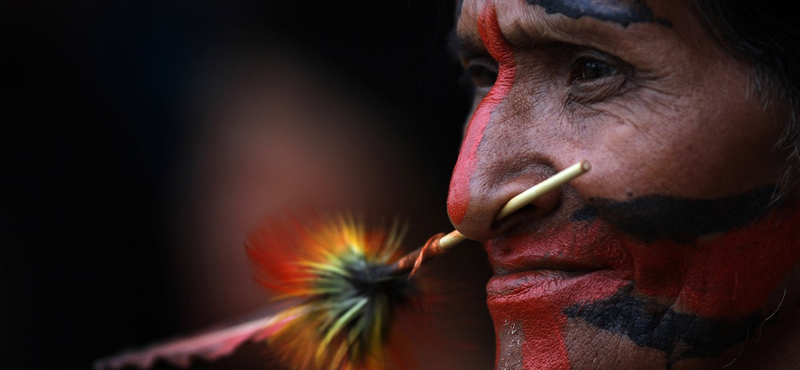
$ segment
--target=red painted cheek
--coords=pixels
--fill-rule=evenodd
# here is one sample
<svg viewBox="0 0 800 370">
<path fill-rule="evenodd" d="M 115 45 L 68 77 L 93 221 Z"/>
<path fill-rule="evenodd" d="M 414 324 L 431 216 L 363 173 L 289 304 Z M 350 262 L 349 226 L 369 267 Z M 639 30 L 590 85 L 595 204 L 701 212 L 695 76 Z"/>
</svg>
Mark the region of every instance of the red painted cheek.
<svg viewBox="0 0 800 370">
<path fill-rule="evenodd" d="M 754 313 L 762 308 L 770 294 L 800 259 L 800 229 L 796 226 L 800 220 L 800 206 L 787 209 L 775 210 L 762 219 L 747 226 L 711 240 L 696 242 L 696 246 L 681 246 L 656 243 L 645 245 L 631 245 L 637 271 L 634 279 L 638 291 L 653 297 L 676 297 L 674 308 L 680 311 L 711 318 L 738 317 Z"/>
<path fill-rule="evenodd" d="M 510 288 L 502 292 L 492 285 L 504 277 L 494 277 L 489 285 L 489 306 L 498 336 L 505 325 L 513 321 L 522 332 L 522 361 L 527 369 L 568 369 L 570 365 L 563 334 L 567 321 L 564 311 L 568 308 L 602 301 L 615 295 L 623 287 L 634 284 L 637 295 L 652 297 L 679 312 L 696 315 L 701 318 L 738 320 L 761 310 L 775 288 L 800 259 L 800 206 L 772 211 L 764 218 L 714 239 L 698 241 L 690 245 L 664 241 L 645 243 L 631 237 L 598 219 L 590 223 L 570 222 L 544 235 L 521 235 L 505 240 L 503 245 L 487 244 L 492 261 L 502 260 L 504 265 L 512 267 L 543 256 L 567 256 L 572 260 L 596 262 L 609 268 L 600 272 L 564 280 L 542 280 L 530 285 L 525 278 L 516 278 Z M 498 350 L 502 349 L 503 343 L 498 342 Z M 514 255 L 511 259 L 503 253 Z"/>
<path fill-rule="evenodd" d="M 682 244 L 670 241 L 642 242 L 597 219 L 590 223 L 570 222 L 546 234 L 524 235 L 508 238 L 505 246 L 515 254 L 514 259 L 502 256 L 501 246 L 487 244 L 494 261 L 501 260 L 506 267 L 523 266 L 525 262 L 554 256 L 584 262 L 589 265 L 604 266 L 614 273 L 614 278 L 635 284 L 636 291 L 671 306 L 678 311 L 709 318 L 734 318 L 752 314 L 762 308 L 772 291 L 800 260 L 800 222 L 800 206 L 776 208 L 759 220 L 720 236 L 703 238 L 691 244 Z M 589 303 L 612 296 L 616 291 L 606 289 L 609 285 L 618 286 L 614 281 L 600 279 L 585 290 L 560 291 L 570 299 L 554 296 L 547 298 L 567 304 Z M 599 295 L 598 290 L 609 293 Z"/>
<path fill-rule="evenodd" d="M 513 84 L 516 68 L 513 52 L 502 34 L 493 4 L 489 1 L 478 20 L 478 26 L 481 37 L 489 52 L 499 63 L 499 73 L 495 84 L 487 95 L 479 104 L 469 123 L 456 165 L 453 172 L 449 189 L 448 206 L 448 213 L 452 222 L 456 225 L 460 224 L 466 215 L 469 204 L 470 194 L 470 181 L 477 168 L 478 158 L 478 149 L 484 139 L 484 132 L 491 118 L 492 112 L 509 93 Z"/>
</svg>

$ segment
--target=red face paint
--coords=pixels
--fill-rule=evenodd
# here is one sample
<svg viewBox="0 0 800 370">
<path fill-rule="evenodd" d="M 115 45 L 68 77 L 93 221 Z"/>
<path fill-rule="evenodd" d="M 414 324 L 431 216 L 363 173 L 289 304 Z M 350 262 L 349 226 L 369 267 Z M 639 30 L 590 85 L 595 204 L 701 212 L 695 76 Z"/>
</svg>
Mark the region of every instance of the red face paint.
<svg viewBox="0 0 800 370">
<path fill-rule="evenodd" d="M 662 303 L 678 313 L 718 321 L 743 319 L 762 310 L 767 298 L 800 259 L 800 228 L 795 227 L 800 221 L 800 206 L 775 208 L 759 220 L 719 236 L 706 236 L 688 244 L 659 240 L 647 243 L 632 237 L 598 218 L 591 221 L 568 221 L 547 232 L 502 237 L 487 243 L 490 259 L 498 275 L 491 280 L 487 288 L 489 306 L 499 337 L 504 325 L 513 322 L 523 332 L 521 345 L 524 369 L 570 369 L 563 333 L 568 317 L 563 313 L 568 309 L 580 311 L 580 307 L 605 300 L 617 294 L 622 287 L 633 285 L 634 289 L 630 294 Z M 498 342 L 498 353 L 504 349 L 508 344 Z M 610 310 L 621 309 L 608 302 Z"/>
<path fill-rule="evenodd" d="M 489 93 L 479 104 L 469 123 L 456 165 L 453 172 L 449 189 L 448 206 L 448 213 L 452 222 L 456 225 L 460 224 L 465 217 L 469 203 L 470 193 L 470 181 L 477 165 L 477 152 L 483 138 L 484 131 L 490 120 L 492 111 L 509 93 L 513 84 L 516 68 L 513 54 L 501 31 L 494 6 L 489 0 L 478 20 L 479 33 L 490 54 L 499 63 L 499 71 L 497 79 Z"/>
<path fill-rule="evenodd" d="M 523 369 L 571 369 L 563 331 L 568 319 L 563 313 L 565 308 L 580 302 L 597 300 L 611 296 L 627 283 L 628 274 L 623 271 L 601 270 L 607 263 L 626 264 L 626 254 L 615 252 L 617 248 L 605 248 L 614 240 L 604 237 L 601 224 L 575 223 L 570 222 L 550 233 L 534 233 L 496 239 L 486 244 L 492 265 L 499 274 L 491 279 L 487 287 L 488 301 L 498 338 L 505 322 L 512 322 L 523 332 L 521 346 Z M 569 270 L 600 271 L 583 275 L 574 275 L 558 270 Z M 497 342 L 498 355 L 509 343 Z M 607 252 L 599 252 L 598 246 L 602 246 Z"/>
</svg>

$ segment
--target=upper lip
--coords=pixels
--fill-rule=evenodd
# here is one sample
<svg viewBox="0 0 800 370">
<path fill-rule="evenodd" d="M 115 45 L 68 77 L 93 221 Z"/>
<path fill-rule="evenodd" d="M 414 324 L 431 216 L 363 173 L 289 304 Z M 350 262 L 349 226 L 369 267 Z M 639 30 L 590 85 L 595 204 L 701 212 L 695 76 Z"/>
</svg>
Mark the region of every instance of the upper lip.
<svg viewBox="0 0 800 370">
<path fill-rule="evenodd" d="M 512 267 L 505 265 L 496 264 L 494 267 L 494 271 L 496 275 L 505 275 L 529 271 L 534 271 L 549 270 L 578 273 L 585 273 L 605 269 L 605 267 L 600 265 L 578 263 L 574 261 L 564 260 L 540 260 L 527 266 L 521 266 L 517 265 Z"/>
<path fill-rule="evenodd" d="M 564 239 L 557 237 L 545 238 L 534 238 L 523 236 L 516 237 L 501 237 L 486 243 L 490 261 L 496 275 L 505 275 L 528 271 L 547 270 L 581 273 L 586 273 L 610 268 L 608 261 L 602 255 L 598 255 L 597 250 L 593 245 L 565 243 Z"/>
</svg>

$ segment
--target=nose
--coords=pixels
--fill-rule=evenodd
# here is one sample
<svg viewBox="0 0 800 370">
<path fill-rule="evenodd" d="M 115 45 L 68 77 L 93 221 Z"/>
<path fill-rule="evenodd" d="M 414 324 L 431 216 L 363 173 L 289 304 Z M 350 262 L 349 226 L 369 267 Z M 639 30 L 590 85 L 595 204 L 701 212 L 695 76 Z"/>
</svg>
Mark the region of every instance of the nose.
<svg viewBox="0 0 800 370">
<path fill-rule="evenodd" d="M 481 15 L 478 24 L 480 35 L 489 52 L 498 64 L 499 69 L 497 78 L 492 88 L 477 107 L 468 125 L 466 133 L 451 180 L 447 204 L 449 217 L 457 230 L 469 238 L 477 240 L 489 240 L 507 231 L 522 217 L 542 218 L 556 209 L 561 198 L 560 190 L 555 190 L 537 199 L 524 209 L 500 221 L 495 222 L 498 213 L 509 200 L 521 192 L 555 174 L 555 169 L 542 147 L 530 142 L 533 127 L 540 126 L 535 122 L 528 122 L 524 117 L 536 117 L 533 106 L 522 102 L 545 101 L 534 96 L 533 88 L 514 99 L 515 81 L 517 77 L 516 59 L 500 28 L 494 9 L 491 3 Z"/>
<path fill-rule="evenodd" d="M 553 149 L 543 143 L 548 142 L 546 124 L 535 118 L 535 112 L 518 112 L 512 100 L 506 102 L 490 92 L 490 96 L 480 103 L 467 126 L 466 134 L 451 179 L 447 205 L 449 217 L 457 230 L 470 239 L 479 240 L 489 240 L 503 234 L 522 220 L 530 220 L 545 217 L 558 207 L 561 197 L 561 189 L 556 189 L 536 199 L 529 205 L 502 220 L 496 220 L 498 213 L 511 198 L 557 173 L 557 165 L 553 163 L 552 156 L 546 153 Z"/>
<path fill-rule="evenodd" d="M 539 197 L 525 207 L 501 220 L 496 219 L 501 209 L 514 197 L 533 186 L 542 182 L 557 172 L 553 165 L 540 155 L 522 159 L 515 155 L 516 151 L 507 147 L 498 147 L 491 138 L 484 137 L 474 154 L 470 151 L 469 140 L 465 140 L 452 176 L 448 198 L 448 214 L 456 229 L 468 238 L 476 240 L 489 240 L 505 233 L 521 222 L 530 222 L 544 217 L 551 213 L 559 206 L 562 196 L 558 188 Z"/>
</svg>

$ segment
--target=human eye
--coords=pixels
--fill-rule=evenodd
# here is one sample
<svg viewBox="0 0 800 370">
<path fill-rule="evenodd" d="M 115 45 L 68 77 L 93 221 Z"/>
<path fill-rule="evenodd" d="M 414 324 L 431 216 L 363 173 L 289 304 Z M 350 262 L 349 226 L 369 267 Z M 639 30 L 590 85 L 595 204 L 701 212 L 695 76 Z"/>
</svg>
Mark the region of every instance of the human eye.
<svg viewBox="0 0 800 370">
<path fill-rule="evenodd" d="M 608 54 L 593 50 L 580 52 L 573 58 L 568 75 L 569 97 L 570 102 L 587 103 L 597 102 L 621 94 L 631 79 L 631 67 L 624 62 Z"/>
<path fill-rule="evenodd" d="M 480 58 L 476 59 L 471 59 L 465 63 L 465 69 L 464 78 L 470 87 L 474 89 L 475 95 L 481 97 L 486 96 L 496 81 L 498 76 L 498 67 L 497 62 L 492 59 L 484 58 Z"/>
<path fill-rule="evenodd" d="M 619 70 L 614 66 L 599 60 L 588 58 L 581 58 L 576 62 L 573 72 L 575 76 L 574 82 L 581 82 L 590 81 L 609 76 L 619 73 Z"/>
</svg>

